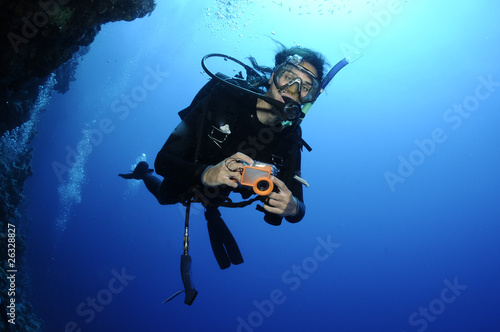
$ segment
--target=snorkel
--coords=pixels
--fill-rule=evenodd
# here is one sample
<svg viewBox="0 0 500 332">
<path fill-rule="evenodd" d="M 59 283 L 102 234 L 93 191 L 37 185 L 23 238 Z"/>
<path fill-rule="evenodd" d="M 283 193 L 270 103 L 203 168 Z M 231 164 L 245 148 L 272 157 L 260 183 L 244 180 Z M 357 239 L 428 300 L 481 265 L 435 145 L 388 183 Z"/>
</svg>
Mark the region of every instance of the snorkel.
<svg viewBox="0 0 500 332">
<path fill-rule="evenodd" d="M 321 94 L 324 90 L 338 72 L 347 65 L 356 61 L 361 57 L 361 52 L 355 51 L 344 58 L 338 62 L 335 66 L 331 68 L 327 74 L 323 79 L 321 83 Z M 299 125 L 303 119 L 307 114 L 314 103 L 314 101 L 303 105 L 302 110 L 303 115 L 298 121 Z"/>
</svg>

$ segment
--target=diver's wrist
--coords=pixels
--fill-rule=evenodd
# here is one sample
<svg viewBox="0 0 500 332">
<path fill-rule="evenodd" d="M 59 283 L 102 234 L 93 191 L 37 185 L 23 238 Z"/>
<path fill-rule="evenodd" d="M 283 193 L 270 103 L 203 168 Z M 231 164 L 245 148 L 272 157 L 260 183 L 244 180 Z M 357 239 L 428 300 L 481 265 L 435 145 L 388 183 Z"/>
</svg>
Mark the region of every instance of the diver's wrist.
<svg viewBox="0 0 500 332">
<path fill-rule="evenodd" d="M 294 209 L 290 215 L 291 217 L 296 216 L 299 210 L 299 203 L 298 199 L 294 196 L 292 196 L 292 198 L 295 204 L 295 208 Z"/>
<path fill-rule="evenodd" d="M 202 185 L 206 186 L 210 186 L 205 182 L 205 176 L 208 170 L 214 166 L 207 166 L 203 172 L 202 171 L 201 177 L 201 181 Z"/>
</svg>

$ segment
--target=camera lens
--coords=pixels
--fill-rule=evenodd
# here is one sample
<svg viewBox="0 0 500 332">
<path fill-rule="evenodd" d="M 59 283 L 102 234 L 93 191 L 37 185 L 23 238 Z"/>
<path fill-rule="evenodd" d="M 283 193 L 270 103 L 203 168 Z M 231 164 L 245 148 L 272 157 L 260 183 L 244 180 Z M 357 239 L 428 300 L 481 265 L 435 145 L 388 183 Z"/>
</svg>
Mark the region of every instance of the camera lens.
<svg viewBox="0 0 500 332">
<path fill-rule="evenodd" d="M 268 190 L 270 185 L 268 181 L 259 181 L 256 186 L 259 191 L 266 191 Z"/>
</svg>

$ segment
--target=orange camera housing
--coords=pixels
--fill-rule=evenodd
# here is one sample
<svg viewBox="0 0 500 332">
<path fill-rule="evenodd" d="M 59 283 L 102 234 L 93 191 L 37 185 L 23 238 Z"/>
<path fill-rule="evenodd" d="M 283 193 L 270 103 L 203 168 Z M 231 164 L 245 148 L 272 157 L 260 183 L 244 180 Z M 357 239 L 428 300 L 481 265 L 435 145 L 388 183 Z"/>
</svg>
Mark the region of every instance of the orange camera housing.
<svg viewBox="0 0 500 332">
<path fill-rule="evenodd" d="M 272 192 L 274 188 L 274 184 L 269 177 L 272 175 L 276 175 L 277 171 L 276 166 L 259 162 L 257 162 L 252 165 L 247 165 L 243 166 L 241 180 L 240 184 L 244 186 L 251 187 L 256 194 L 262 196 L 267 196 Z"/>
</svg>

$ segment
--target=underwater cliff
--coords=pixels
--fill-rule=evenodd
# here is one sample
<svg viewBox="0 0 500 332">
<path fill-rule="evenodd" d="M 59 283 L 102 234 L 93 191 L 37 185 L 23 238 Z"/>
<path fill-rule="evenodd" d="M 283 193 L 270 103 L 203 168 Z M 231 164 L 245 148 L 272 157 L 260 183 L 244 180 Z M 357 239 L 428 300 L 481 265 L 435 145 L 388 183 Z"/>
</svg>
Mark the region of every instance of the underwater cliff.
<svg viewBox="0 0 500 332">
<path fill-rule="evenodd" d="M 1 229 L 0 260 L 2 264 L 0 268 L 1 310 L 0 331 L 41 331 L 43 324 L 32 312 L 31 305 L 27 299 L 26 284 L 29 277 L 21 273 L 12 278 L 8 270 L 14 268 L 22 270 L 25 232 L 28 227 L 18 223 L 20 211 L 22 207 L 24 182 L 32 173 L 30 165 L 32 156 L 30 143 L 35 134 L 39 117 L 44 111 L 53 90 L 63 93 L 69 89 L 70 81 L 74 80 L 74 73 L 81 59 L 87 52 L 103 24 L 118 21 L 131 21 L 151 13 L 156 7 L 155 0 L 105 0 L 99 1 L 43 0 L 37 1 L 20 0 L 16 1 L 0 1 L 0 26 L 2 37 L 0 41 L 1 58 L 0 67 L 0 194 L 2 198 L 0 204 L 0 225 Z M 8 259 L 11 258 L 15 252 L 15 265 L 7 266 Z M 15 248 L 8 241 L 15 235 Z M 15 310 L 11 304 L 15 297 Z"/>
</svg>

